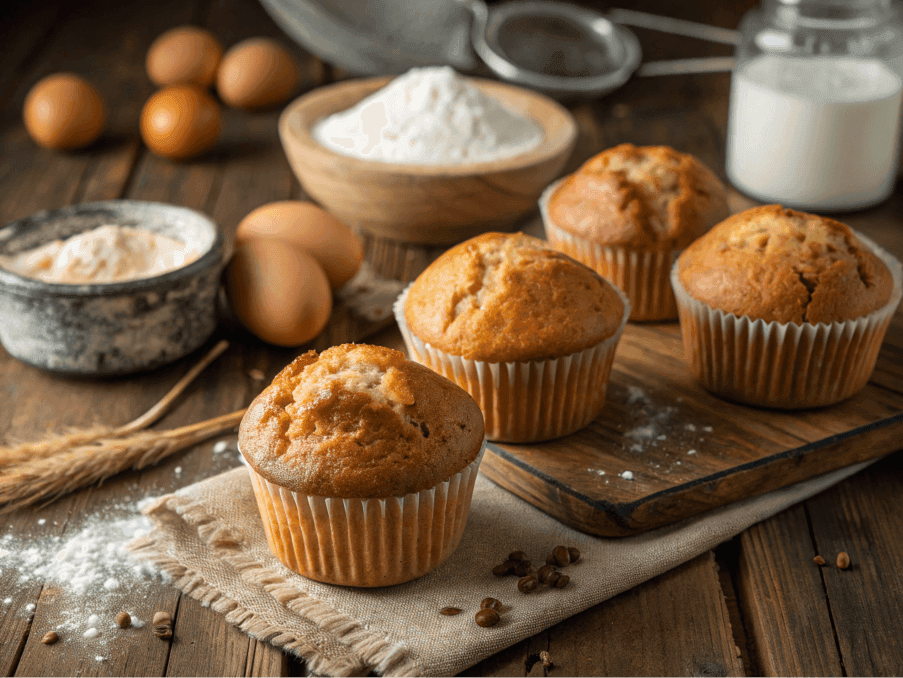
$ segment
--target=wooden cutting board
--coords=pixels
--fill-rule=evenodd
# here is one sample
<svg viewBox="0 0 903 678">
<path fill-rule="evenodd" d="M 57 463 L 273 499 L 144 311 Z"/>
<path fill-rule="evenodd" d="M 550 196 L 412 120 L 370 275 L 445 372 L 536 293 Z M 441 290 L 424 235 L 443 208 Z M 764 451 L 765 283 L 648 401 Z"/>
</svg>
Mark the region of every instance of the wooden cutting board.
<svg viewBox="0 0 903 678">
<path fill-rule="evenodd" d="M 861 461 L 876 458 L 903 447 L 903 312 L 898 311 L 892 322 L 872 380 L 864 390 L 847 401 L 828 408 L 796 412 L 759 409 L 726 402 L 700 388 L 685 366 L 678 324 L 629 324 L 618 348 L 605 410 L 589 427 L 563 439 L 530 445 L 490 444 L 480 469 L 492 480 L 570 526 L 600 536 L 625 536 L 660 527 L 730 502 L 795 483 Z"/>
</svg>

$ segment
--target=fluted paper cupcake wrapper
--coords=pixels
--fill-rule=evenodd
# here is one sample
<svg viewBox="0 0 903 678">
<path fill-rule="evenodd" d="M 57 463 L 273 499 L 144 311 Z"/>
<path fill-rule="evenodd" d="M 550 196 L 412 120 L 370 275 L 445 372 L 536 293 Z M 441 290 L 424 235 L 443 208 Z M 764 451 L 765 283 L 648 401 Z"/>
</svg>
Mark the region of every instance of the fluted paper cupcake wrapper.
<svg viewBox="0 0 903 678">
<path fill-rule="evenodd" d="M 577 353 L 550 360 L 494 363 L 467 359 L 444 352 L 419 339 L 409 330 L 404 315 L 404 304 L 410 289 L 410 284 L 395 302 L 395 315 L 411 359 L 450 379 L 464 389 L 476 400 L 484 415 L 486 438 L 493 441 L 516 442 L 536 442 L 560 437 L 579 430 L 591 422 L 603 408 L 614 355 L 630 313 L 630 301 L 617 289 L 624 305 L 624 315 L 615 333 L 601 343 Z"/>
<path fill-rule="evenodd" d="M 305 577 L 327 583 L 363 587 L 395 585 L 415 579 L 438 567 L 457 548 L 467 521 L 475 482 L 485 446 L 474 461 L 457 474 L 432 488 L 403 496 L 382 499 L 330 498 L 297 493 L 269 481 L 249 466 L 251 481 L 270 549 L 289 569 Z"/>
<path fill-rule="evenodd" d="M 903 270 L 899 261 L 866 237 L 856 232 L 857 237 L 881 259 L 891 271 L 894 287 L 889 303 L 870 314 L 850 321 L 827 324 L 767 322 L 722 311 L 692 297 L 680 283 L 677 262 L 672 266 L 671 279 L 679 310 L 685 357 L 693 373 L 708 390 L 728 399 L 754 405 L 785 409 L 796 409 L 829 405 L 847 399 L 865 386 L 872 374 L 888 325 L 903 295 Z"/>
<path fill-rule="evenodd" d="M 547 188 L 540 198 L 540 211 L 548 240 L 557 249 L 588 266 L 622 290 L 630 300 L 632 308 L 630 321 L 674 320 L 679 316 L 670 280 L 670 270 L 680 251 L 672 249 L 641 251 L 615 246 L 605 246 L 574 234 L 556 225 L 548 213 L 548 201 L 562 181 L 558 181 Z"/>
</svg>

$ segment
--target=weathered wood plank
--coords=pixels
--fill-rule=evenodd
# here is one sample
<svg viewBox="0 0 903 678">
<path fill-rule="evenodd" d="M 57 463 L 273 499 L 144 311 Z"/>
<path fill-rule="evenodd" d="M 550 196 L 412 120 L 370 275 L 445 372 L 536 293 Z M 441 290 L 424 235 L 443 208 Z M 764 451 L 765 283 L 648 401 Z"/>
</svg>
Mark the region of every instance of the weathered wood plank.
<svg viewBox="0 0 903 678">
<path fill-rule="evenodd" d="M 254 659 L 249 650 L 254 641 L 241 631 L 225 622 L 221 614 L 215 612 L 186 596 L 182 596 L 175 624 L 171 651 L 165 674 L 169 676 L 245 676 L 248 663 Z"/>
<path fill-rule="evenodd" d="M 903 614 L 903 570 L 900 566 L 903 540 L 903 497 L 900 492 L 903 475 L 903 452 L 898 452 L 841 484 L 805 502 L 816 547 L 829 564 L 821 570 L 844 670 L 847 675 L 903 675 Z M 852 565 L 847 571 L 836 568 L 836 559 L 841 550 L 849 554 Z"/>
<path fill-rule="evenodd" d="M 813 675 L 836 676 L 843 675 L 839 656 L 832 632 L 830 615 L 824 593 L 821 570 L 812 560 L 818 553 L 812 542 L 804 507 L 799 505 L 749 529 L 741 535 L 740 564 L 738 574 L 738 585 L 746 627 L 756 645 L 758 666 L 764 675 Z"/>
<path fill-rule="evenodd" d="M 564 675 L 743 675 L 718 577 L 713 553 L 709 552 L 681 566 L 576 617 L 565 627 L 561 625 L 550 630 L 549 650 L 558 672 Z"/>
</svg>

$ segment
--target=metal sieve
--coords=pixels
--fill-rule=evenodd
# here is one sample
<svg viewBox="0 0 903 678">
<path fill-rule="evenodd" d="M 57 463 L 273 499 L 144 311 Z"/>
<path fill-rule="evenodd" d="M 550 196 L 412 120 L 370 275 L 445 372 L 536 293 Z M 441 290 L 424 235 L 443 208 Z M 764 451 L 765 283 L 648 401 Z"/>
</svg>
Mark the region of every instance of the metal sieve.
<svg viewBox="0 0 903 678">
<path fill-rule="evenodd" d="M 300 44 L 327 61 L 356 74 L 400 73 L 412 67 L 446 64 L 464 72 L 473 72 L 479 65 L 473 53 L 501 79 L 542 91 L 558 99 L 598 98 L 622 86 L 635 73 L 640 76 L 727 71 L 733 67 L 734 57 L 713 57 L 642 63 L 642 53 L 638 39 L 626 26 L 630 25 L 732 45 L 738 44 L 737 31 L 623 9 L 612 9 L 604 15 L 578 6 L 549 1 L 516 1 L 490 6 L 480 0 L 368 0 L 363 12 L 359 0 L 260 0 L 276 21 Z"/>
</svg>

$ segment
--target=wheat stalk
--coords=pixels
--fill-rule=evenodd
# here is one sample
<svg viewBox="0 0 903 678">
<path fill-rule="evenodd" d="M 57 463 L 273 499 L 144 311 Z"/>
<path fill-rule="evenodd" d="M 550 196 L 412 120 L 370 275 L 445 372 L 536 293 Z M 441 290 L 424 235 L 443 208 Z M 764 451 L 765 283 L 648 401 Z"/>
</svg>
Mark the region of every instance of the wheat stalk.
<svg viewBox="0 0 903 678">
<path fill-rule="evenodd" d="M 0 472 L 6 467 L 24 463 L 38 459 L 51 457 L 75 448 L 87 446 L 97 441 L 125 436 L 146 428 L 161 418 L 172 406 L 178 397 L 198 375 L 228 348 L 228 342 L 222 339 L 151 408 L 136 419 L 120 427 L 104 426 L 100 425 L 81 429 L 73 429 L 61 434 L 53 434 L 41 440 L 32 442 L 22 442 L 12 446 L 0 448 Z"/>
<path fill-rule="evenodd" d="M 137 470 L 156 463 L 173 454 L 218 434 L 236 427 L 240 422 L 245 410 L 240 410 L 210 420 L 166 431 L 138 431 L 122 437 L 105 437 L 86 444 L 76 446 L 48 457 L 36 458 L 0 469 L 0 512 L 7 512 L 43 501 L 48 503 L 68 493 L 94 483 L 98 483 L 129 468 Z"/>
</svg>

